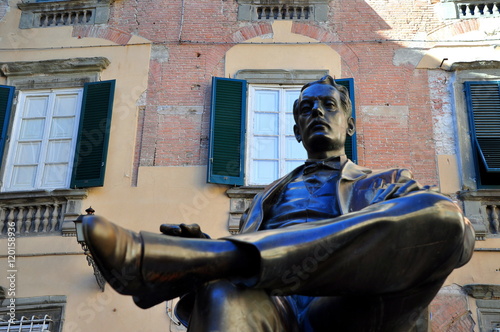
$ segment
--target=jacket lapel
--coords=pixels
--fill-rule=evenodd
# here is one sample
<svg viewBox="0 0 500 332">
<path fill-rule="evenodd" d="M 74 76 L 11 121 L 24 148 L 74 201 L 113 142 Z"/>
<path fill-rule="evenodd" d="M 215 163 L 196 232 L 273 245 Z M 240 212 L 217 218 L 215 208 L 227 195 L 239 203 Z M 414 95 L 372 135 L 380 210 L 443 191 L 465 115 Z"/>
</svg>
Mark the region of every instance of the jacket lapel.
<svg viewBox="0 0 500 332">
<path fill-rule="evenodd" d="M 341 214 L 345 214 L 351 212 L 349 207 L 351 206 L 351 202 L 353 198 L 353 193 L 354 183 L 359 180 L 365 177 L 372 172 L 371 170 L 357 165 L 352 162 L 349 159 L 342 169 L 340 178 L 337 187 L 337 198 L 341 212 Z"/>
</svg>

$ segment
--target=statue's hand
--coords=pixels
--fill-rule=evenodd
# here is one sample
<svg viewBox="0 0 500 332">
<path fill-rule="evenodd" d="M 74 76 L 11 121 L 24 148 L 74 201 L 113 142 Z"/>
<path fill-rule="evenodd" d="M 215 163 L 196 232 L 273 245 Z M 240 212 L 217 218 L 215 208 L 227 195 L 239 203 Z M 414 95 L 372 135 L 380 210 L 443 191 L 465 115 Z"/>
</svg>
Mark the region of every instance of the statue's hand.
<svg viewBox="0 0 500 332">
<path fill-rule="evenodd" d="M 373 204 L 381 202 L 387 200 L 404 196 L 412 192 L 422 190 L 428 190 L 429 188 L 428 186 L 424 187 L 420 186 L 418 182 L 414 180 L 410 180 L 400 183 L 392 183 L 379 189 L 378 190 L 375 196 L 371 202 Z"/>
<path fill-rule="evenodd" d="M 210 238 L 208 235 L 202 232 L 200 226 L 197 224 L 192 224 L 188 225 L 184 224 L 162 224 L 160 227 L 160 231 L 166 235 L 182 237 L 189 238 Z"/>
</svg>

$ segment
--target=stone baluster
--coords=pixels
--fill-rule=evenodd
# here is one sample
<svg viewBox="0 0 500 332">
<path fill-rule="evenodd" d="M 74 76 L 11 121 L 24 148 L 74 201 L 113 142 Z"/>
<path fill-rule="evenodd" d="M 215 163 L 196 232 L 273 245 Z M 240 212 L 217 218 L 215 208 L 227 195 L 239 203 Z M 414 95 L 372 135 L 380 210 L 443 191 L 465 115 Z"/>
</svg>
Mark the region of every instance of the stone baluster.
<svg viewBox="0 0 500 332">
<path fill-rule="evenodd" d="M 473 4 L 467 4 L 467 11 L 466 15 L 467 17 L 471 17 L 474 16 L 475 12 L 475 5 Z"/>
<path fill-rule="evenodd" d="M 46 204 L 45 206 L 45 210 L 43 214 L 41 224 L 42 222 L 42 232 L 46 232 L 49 230 L 47 230 L 49 222 L 49 215 L 50 205 Z"/>
<path fill-rule="evenodd" d="M 489 3 L 485 4 L 484 5 L 483 12 L 485 16 L 490 16 L 492 14 L 492 10 L 491 9 L 493 4 Z"/>
<path fill-rule="evenodd" d="M 18 208 L 18 212 L 16 220 L 17 220 L 17 224 L 19 225 L 19 232 L 21 232 L 23 230 L 24 222 L 23 223 L 24 217 L 24 213 L 25 207 L 23 206 L 19 207 Z M 26 232 L 25 230 L 24 232 Z"/>
<path fill-rule="evenodd" d="M 39 206 L 36 206 L 36 211 L 34 223 L 35 224 L 34 229 L 35 234 L 37 232 L 38 232 L 41 220 L 41 205 L 37 205 Z"/>
<path fill-rule="evenodd" d="M 0 210 L 0 234 L 1 234 L 6 223 L 5 224 L 6 209 L 5 207 L 1 207 Z"/>
<path fill-rule="evenodd" d="M 304 6 L 304 19 L 307 19 L 305 20 L 309 19 L 310 11 L 310 7 L 306 6 L 305 8 Z"/>
<path fill-rule="evenodd" d="M 58 203 L 54 203 L 52 217 L 52 224 L 51 231 L 56 231 L 54 230 L 60 229 L 58 224 L 59 220 L 59 213 L 58 208 L 59 210 L 59 205 Z"/>
<path fill-rule="evenodd" d="M 499 230 L 499 206 L 495 205 L 491 205 L 489 206 L 491 213 L 490 222 L 492 230 L 493 233 L 498 234 Z"/>
<path fill-rule="evenodd" d="M 480 5 L 476 5 L 475 8 L 475 12 L 476 16 L 484 16 L 484 10 L 485 6 L 481 4 Z"/>
<path fill-rule="evenodd" d="M 33 220 L 34 211 L 34 207 L 33 206 L 29 206 L 28 209 L 26 216 L 25 227 L 25 233 L 27 233 L 31 231 L 31 227 Z"/>
<path fill-rule="evenodd" d="M 9 210 L 9 214 L 7 218 L 7 221 L 8 225 L 12 225 L 13 222 L 14 224 L 14 218 L 15 208 L 13 207 L 8 207 L 7 209 Z M 14 232 L 17 234 L 19 234 L 19 224 L 16 223 L 15 226 L 16 231 Z"/>
<path fill-rule="evenodd" d="M 270 11 L 271 13 L 270 7 L 266 7 L 264 8 L 265 18 L 268 19 L 270 18 Z"/>
<path fill-rule="evenodd" d="M 41 23 L 40 25 L 43 27 L 47 27 L 48 23 L 48 15 L 46 14 L 42 16 Z"/>
</svg>

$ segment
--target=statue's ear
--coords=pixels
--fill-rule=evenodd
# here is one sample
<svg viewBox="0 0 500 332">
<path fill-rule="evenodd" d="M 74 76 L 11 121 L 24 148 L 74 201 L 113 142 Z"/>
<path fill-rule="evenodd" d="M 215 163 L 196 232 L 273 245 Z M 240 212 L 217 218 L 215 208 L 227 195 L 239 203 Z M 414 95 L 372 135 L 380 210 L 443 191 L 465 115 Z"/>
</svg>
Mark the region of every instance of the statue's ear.
<svg viewBox="0 0 500 332">
<path fill-rule="evenodd" d="M 293 130 L 294 130 L 294 134 L 296 139 L 299 143 L 303 140 L 302 139 L 299 129 L 297 125 L 294 125 Z"/>
<path fill-rule="evenodd" d="M 355 122 L 354 118 L 350 117 L 349 118 L 347 121 L 347 129 L 346 131 L 347 135 L 352 136 L 355 132 Z"/>
</svg>

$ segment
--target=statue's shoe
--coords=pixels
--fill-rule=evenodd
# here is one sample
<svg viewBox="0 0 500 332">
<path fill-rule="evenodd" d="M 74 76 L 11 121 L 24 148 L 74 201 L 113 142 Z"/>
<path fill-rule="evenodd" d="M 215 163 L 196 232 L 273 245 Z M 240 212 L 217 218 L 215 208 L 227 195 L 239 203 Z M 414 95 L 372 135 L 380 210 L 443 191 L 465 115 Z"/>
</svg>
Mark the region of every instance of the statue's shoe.
<svg viewBox="0 0 500 332">
<path fill-rule="evenodd" d="M 125 295 L 137 295 L 149 291 L 143 279 L 141 271 L 141 265 L 143 245 L 143 241 L 141 235 L 118 226 L 99 217 L 95 216 L 85 216 L 83 223 L 83 229 L 85 240 L 90 252 L 100 271 L 108 283 L 119 293 Z"/>
<path fill-rule="evenodd" d="M 83 224 L 84 237 L 90 252 L 97 266 L 108 283 L 119 293 L 125 295 L 132 295 L 136 304 L 142 308 L 148 308 L 167 300 L 175 298 L 194 290 L 202 283 L 215 278 L 214 276 L 219 269 L 210 262 L 221 253 L 215 248 L 211 248 L 214 241 L 198 239 L 188 239 L 165 235 L 146 232 L 136 233 L 125 229 L 94 215 L 84 217 Z"/>
</svg>

